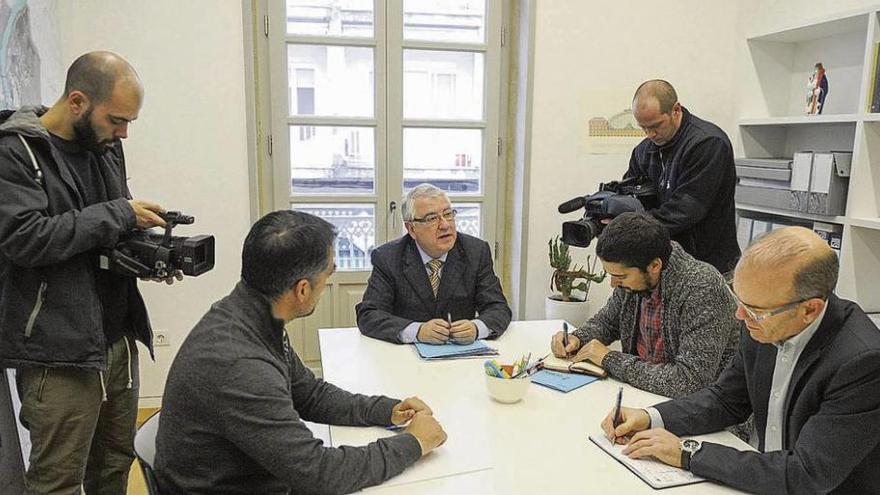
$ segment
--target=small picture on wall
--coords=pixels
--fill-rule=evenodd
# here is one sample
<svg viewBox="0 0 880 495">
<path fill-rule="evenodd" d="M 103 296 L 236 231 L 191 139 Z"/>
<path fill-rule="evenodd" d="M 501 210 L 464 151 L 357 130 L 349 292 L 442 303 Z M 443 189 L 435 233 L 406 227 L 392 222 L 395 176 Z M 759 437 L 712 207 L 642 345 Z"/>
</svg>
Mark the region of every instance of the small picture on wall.
<svg viewBox="0 0 880 495">
<path fill-rule="evenodd" d="M 629 103 L 632 97 L 630 93 L 616 90 L 586 92 L 584 95 L 581 115 L 585 116 L 583 133 L 582 154 L 614 154 L 629 155 L 634 147 L 645 138 L 645 133 L 639 126 L 633 114 L 632 108 L 622 106 Z"/>
</svg>

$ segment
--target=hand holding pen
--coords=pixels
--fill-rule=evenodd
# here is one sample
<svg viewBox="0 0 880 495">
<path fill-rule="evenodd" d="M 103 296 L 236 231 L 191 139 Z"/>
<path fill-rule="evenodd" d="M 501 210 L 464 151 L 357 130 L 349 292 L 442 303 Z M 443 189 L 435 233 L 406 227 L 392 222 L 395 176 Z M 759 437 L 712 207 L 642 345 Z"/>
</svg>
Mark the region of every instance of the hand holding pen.
<svg viewBox="0 0 880 495">
<path fill-rule="evenodd" d="M 619 409 L 615 403 L 615 406 L 609 413 L 602 422 L 601 426 L 606 437 L 614 443 L 623 444 L 627 443 L 629 438 L 636 433 L 649 429 L 651 425 L 650 415 L 643 409 L 631 408 L 620 406 Z M 618 395 L 622 400 L 622 391 L 618 391 Z M 615 427 L 615 417 L 618 421 Z"/>
<path fill-rule="evenodd" d="M 417 341 L 430 344 L 445 344 L 450 338 L 450 325 L 447 320 L 436 318 L 423 323 L 420 326 L 417 335 Z"/>
<path fill-rule="evenodd" d="M 563 322 L 563 331 L 556 333 L 551 340 L 551 351 L 554 356 L 561 358 L 568 358 L 580 348 L 580 341 L 577 336 L 576 336 L 568 332 L 568 323 Z"/>
<path fill-rule="evenodd" d="M 470 344 L 476 340 L 478 331 L 476 325 L 473 321 L 465 319 L 456 321 L 453 321 L 451 313 L 447 313 L 447 322 L 449 326 L 449 336 L 452 341 L 457 344 Z"/>
</svg>

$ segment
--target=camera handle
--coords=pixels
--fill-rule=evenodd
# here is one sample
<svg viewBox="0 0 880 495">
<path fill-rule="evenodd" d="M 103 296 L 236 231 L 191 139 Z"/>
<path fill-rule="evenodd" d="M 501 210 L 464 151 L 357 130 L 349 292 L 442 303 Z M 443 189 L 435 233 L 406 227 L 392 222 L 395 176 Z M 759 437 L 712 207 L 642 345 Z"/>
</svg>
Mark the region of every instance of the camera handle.
<svg viewBox="0 0 880 495">
<path fill-rule="evenodd" d="M 180 224 L 190 224 L 194 223 L 194 217 L 189 215 L 185 215 L 178 211 L 168 211 L 160 215 L 166 222 L 163 238 L 160 245 L 167 248 L 171 248 L 171 234 L 174 227 Z"/>
</svg>

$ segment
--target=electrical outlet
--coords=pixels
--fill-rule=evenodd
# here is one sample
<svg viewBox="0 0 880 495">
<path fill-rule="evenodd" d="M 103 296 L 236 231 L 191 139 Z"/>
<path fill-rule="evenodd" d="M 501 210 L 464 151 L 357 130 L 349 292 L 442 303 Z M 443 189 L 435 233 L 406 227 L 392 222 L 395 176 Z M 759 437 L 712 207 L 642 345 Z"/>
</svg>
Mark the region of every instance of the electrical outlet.
<svg viewBox="0 0 880 495">
<path fill-rule="evenodd" d="M 153 344 L 155 347 L 170 346 L 170 339 L 168 335 L 165 331 L 154 331 L 154 335 Z"/>
</svg>

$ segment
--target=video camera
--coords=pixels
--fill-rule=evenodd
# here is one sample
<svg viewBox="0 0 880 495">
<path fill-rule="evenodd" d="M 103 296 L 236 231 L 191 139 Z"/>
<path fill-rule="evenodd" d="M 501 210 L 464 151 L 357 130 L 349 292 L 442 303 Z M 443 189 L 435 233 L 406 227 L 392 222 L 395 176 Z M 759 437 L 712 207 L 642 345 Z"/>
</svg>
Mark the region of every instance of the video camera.
<svg viewBox="0 0 880 495">
<path fill-rule="evenodd" d="M 654 208 L 658 205 L 657 190 L 648 177 L 634 177 L 621 181 L 615 181 L 600 184 L 598 192 L 590 195 L 574 198 L 559 205 L 558 211 L 563 214 L 572 212 L 580 208 L 585 208 L 583 219 L 572 221 L 567 221 L 562 224 L 562 241 L 566 244 L 577 247 L 588 247 L 593 238 L 598 236 L 606 225 L 601 221 L 613 218 L 622 213 L 633 211 L 639 212 Z"/>
<path fill-rule="evenodd" d="M 214 237 L 210 235 L 200 235 L 189 237 L 172 236 L 171 231 L 177 224 L 194 224 L 194 217 L 175 211 L 169 211 L 159 215 L 166 221 L 164 234 L 138 229 L 130 231 L 122 236 L 114 248 L 105 250 L 99 254 L 99 267 L 123 275 L 142 278 L 167 278 L 174 275 L 178 270 L 189 276 L 197 276 L 212 269 L 214 265 Z"/>
</svg>

